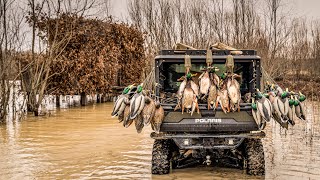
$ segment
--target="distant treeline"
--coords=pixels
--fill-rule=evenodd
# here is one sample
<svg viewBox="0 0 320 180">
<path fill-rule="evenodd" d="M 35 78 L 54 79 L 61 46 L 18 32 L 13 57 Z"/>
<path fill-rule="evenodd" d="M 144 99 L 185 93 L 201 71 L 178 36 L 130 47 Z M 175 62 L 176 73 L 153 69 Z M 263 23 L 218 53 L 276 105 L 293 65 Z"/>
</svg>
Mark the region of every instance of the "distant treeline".
<svg viewBox="0 0 320 180">
<path fill-rule="evenodd" d="M 306 76 L 311 79 L 320 75 L 320 21 L 310 21 L 304 18 L 293 18 L 286 14 L 295 13 L 293 12 L 285 12 L 287 6 L 290 6 L 291 1 L 273 0 L 262 0 L 258 1 L 246 0 L 230 0 L 226 1 L 218 0 L 157 0 L 153 1 L 139 0 L 134 0 L 129 2 L 129 14 L 132 21 L 141 31 L 147 32 L 146 44 L 147 50 L 150 54 L 154 54 L 161 49 L 171 48 L 178 42 L 184 43 L 197 48 L 206 48 L 217 42 L 221 42 L 240 49 L 256 49 L 263 60 L 263 66 L 273 78 L 281 78 L 294 77 L 296 80 Z"/>
</svg>

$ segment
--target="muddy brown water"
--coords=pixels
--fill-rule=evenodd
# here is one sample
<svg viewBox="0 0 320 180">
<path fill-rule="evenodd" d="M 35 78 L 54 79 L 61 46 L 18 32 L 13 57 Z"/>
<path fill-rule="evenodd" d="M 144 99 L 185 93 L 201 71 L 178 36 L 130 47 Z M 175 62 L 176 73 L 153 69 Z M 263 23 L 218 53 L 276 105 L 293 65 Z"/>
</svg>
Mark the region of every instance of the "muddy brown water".
<svg viewBox="0 0 320 180">
<path fill-rule="evenodd" d="M 229 168 L 209 167 L 204 166 L 174 170 L 168 175 L 151 175 L 151 153 L 153 141 L 149 136 L 151 132 L 150 127 L 145 128 L 141 134 L 137 134 L 133 126 L 126 128 L 119 124 L 116 118 L 111 118 L 112 103 L 100 104 L 91 106 L 53 111 L 50 117 L 36 117 L 29 116 L 21 122 L 13 122 L 0 126 L 0 179 L 320 179 L 320 128 L 319 103 L 313 102 L 314 106 L 309 108 L 306 123 L 296 119 L 296 126 L 287 130 L 281 129 L 276 123 L 269 123 L 266 130 L 267 136 L 263 141 L 266 161 L 266 175 L 261 177 L 249 176 L 242 170 Z"/>
</svg>

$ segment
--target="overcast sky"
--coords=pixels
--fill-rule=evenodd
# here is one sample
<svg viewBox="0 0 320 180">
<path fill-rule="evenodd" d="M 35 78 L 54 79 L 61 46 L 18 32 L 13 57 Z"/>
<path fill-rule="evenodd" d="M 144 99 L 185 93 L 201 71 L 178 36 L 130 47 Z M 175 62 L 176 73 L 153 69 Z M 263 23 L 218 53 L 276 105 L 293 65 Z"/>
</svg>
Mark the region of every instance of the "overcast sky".
<svg viewBox="0 0 320 180">
<path fill-rule="evenodd" d="M 283 2 L 288 5 L 288 10 L 292 16 L 305 17 L 309 19 L 320 19 L 320 0 L 284 0 Z M 128 15 L 127 2 L 131 0 L 111 0 L 112 10 L 111 8 L 112 15 L 113 15 L 120 20 L 124 20 L 124 21 L 128 19 Z"/>
</svg>

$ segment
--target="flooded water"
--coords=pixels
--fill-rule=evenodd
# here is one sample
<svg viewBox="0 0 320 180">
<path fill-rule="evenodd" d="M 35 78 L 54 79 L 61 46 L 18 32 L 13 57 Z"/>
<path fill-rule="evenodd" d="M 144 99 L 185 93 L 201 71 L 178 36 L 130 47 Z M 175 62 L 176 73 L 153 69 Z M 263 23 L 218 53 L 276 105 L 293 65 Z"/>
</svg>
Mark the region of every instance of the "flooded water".
<svg viewBox="0 0 320 180">
<path fill-rule="evenodd" d="M 151 175 L 151 153 L 153 141 L 149 136 L 151 132 L 150 127 L 146 128 L 141 134 L 137 134 L 134 127 L 124 128 L 115 118 L 111 118 L 112 103 L 108 103 L 91 106 L 57 110 L 48 117 L 30 117 L 20 122 L 9 123 L 0 127 L 0 179 L 95 179 L 99 178 L 105 179 L 225 179 L 320 179 L 320 127 L 319 104 L 315 103 L 313 109 L 309 108 L 306 122 L 296 121 L 297 125 L 287 131 L 274 124 L 268 124 L 266 131 L 268 136 L 263 140 L 266 159 L 266 175 L 262 177 L 247 176 L 243 170 L 213 167 L 200 167 L 175 170 L 170 174 L 161 176 Z"/>
</svg>

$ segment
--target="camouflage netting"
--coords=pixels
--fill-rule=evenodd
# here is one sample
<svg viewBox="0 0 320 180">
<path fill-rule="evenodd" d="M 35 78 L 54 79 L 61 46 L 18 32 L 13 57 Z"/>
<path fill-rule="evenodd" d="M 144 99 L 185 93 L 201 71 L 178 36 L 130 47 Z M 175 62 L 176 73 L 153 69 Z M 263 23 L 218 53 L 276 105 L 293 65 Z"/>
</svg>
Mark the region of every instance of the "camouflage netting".
<svg viewBox="0 0 320 180">
<path fill-rule="evenodd" d="M 114 23 L 112 20 L 104 21 L 96 19 L 88 19 L 74 15 L 67 14 L 63 14 L 56 18 L 46 18 L 45 16 L 37 20 L 37 26 L 40 31 L 39 36 L 46 40 L 53 51 L 51 51 L 51 55 L 58 55 L 52 66 L 52 73 L 56 73 L 50 80 L 50 85 L 48 89 L 55 89 L 54 94 L 78 94 L 82 92 L 89 93 L 101 93 L 108 92 L 112 86 L 122 86 L 134 82 L 140 82 L 140 78 L 146 64 L 146 60 L 144 52 L 143 41 L 144 43 L 143 34 L 135 28 L 123 23 Z"/>
</svg>

